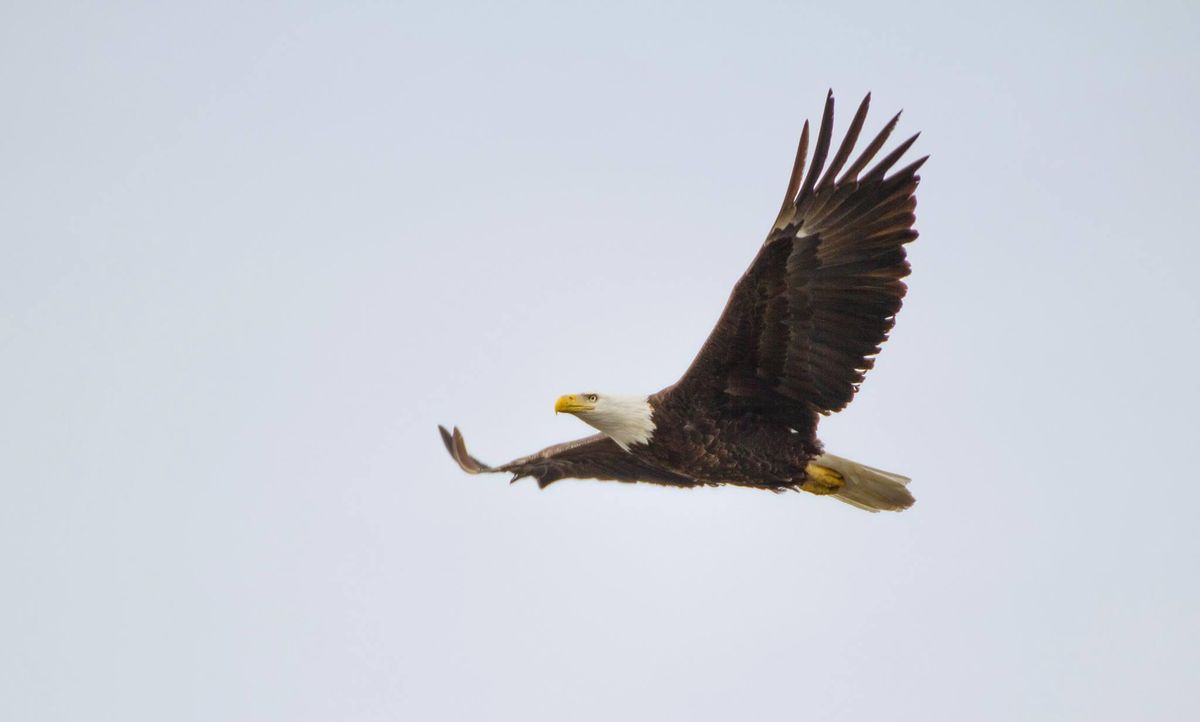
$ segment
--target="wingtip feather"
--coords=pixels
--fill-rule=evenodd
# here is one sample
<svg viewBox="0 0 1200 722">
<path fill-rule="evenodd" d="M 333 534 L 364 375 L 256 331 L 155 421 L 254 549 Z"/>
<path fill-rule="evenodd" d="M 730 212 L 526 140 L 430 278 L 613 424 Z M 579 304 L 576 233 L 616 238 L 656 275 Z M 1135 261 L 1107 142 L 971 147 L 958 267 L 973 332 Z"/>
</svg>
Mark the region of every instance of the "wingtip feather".
<svg viewBox="0 0 1200 722">
<path fill-rule="evenodd" d="M 439 424 L 438 427 L 439 433 L 448 452 L 452 455 L 452 459 L 455 455 L 453 445 L 453 441 L 450 432 L 443 426 Z"/>
<path fill-rule="evenodd" d="M 781 207 L 780 215 L 782 216 L 795 202 L 804 174 L 807 158 L 810 129 L 810 122 L 806 119 L 803 125 L 791 176 L 788 185 Z"/>
<path fill-rule="evenodd" d="M 461 432 L 458 427 L 454 427 L 452 432 L 439 424 L 439 433 L 447 450 L 452 458 L 464 472 L 476 474 L 493 470 L 489 467 L 468 454 L 465 445 L 465 441 Z"/>
</svg>

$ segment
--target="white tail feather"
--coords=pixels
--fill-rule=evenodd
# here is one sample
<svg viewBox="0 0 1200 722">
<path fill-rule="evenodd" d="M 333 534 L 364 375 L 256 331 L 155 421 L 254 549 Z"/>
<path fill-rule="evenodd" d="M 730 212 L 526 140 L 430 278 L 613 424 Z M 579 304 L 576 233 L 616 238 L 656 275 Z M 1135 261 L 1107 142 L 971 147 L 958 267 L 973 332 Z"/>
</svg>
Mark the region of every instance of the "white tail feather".
<svg viewBox="0 0 1200 722">
<path fill-rule="evenodd" d="M 916 501 L 906 487 L 911 480 L 907 477 L 860 464 L 850 460 L 830 454 L 824 454 L 812 460 L 812 463 L 832 469 L 842 476 L 843 484 L 834 496 L 841 501 L 871 512 L 884 511 L 901 511 L 911 506 Z"/>
</svg>

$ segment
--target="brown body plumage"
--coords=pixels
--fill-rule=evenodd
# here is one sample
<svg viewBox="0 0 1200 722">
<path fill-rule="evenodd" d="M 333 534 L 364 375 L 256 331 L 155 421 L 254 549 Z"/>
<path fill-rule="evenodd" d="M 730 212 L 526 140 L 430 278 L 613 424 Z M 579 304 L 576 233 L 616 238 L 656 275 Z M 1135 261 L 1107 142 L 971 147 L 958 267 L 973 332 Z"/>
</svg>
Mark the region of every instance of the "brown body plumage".
<svg viewBox="0 0 1200 722">
<path fill-rule="evenodd" d="M 925 158 L 887 175 L 917 137 L 909 138 L 864 174 L 897 123 L 896 115 L 853 162 L 846 166 L 865 119 L 870 97 L 864 99 L 832 159 L 833 94 L 828 95 L 810 166 L 805 173 L 810 130 L 806 122 L 781 211 L 753 262 L 733 290 L 719 321 L 690 367 L 676 384 L 648 398 L 654 434 L 644 443 L 620 444 L 602 434 L 552 447 L 499 467 L 488 467 L 467 454 L 461 434 L 439 427 L 450 454 L 467 472 L 503 471 L 536 478 L 541 487 L 566 477 L 640 481 L 679 486 L 731 484 L 760 488 L 816 490 L 809 476 L 834 470 L 828 493 L 838 493 L 843 481 L 863 478 L 858 487 L 899 479 L 900 490 L 858 489 L 867 501 L 846 499 L 866 508 L 902 508 L 912 503 L 899 477 L 832 456 L 828 468 L 811 464 L 826 457 L 815 433 L 819 416 L 841 410 L 849 403 L 893 324 L 906 289 L 902 279 L 910 273 L 903 246 L 914 239 L 916 173 Z M 877 503 L 872 498 L 882 493 L 889 498 Z"/>
</svg>

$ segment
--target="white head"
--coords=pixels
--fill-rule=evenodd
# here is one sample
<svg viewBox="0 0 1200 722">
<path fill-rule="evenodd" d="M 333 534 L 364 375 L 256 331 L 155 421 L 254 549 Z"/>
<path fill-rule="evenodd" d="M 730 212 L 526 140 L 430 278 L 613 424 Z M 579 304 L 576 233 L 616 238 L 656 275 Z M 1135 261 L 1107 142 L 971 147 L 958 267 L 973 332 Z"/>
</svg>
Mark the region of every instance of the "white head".
<svg viewBox="0 0 1200 722">
<path fill-rule="evenodd" d="M 653 410 L 646 396 L 602 394 L 593 392 L 560 396 L 555 405 L 555 411 L 573 414 L 613 439 L 618 445 L 627 450 L 631 445 L 649 443 L 655 428 L 652 418 Z"/>
</svg>

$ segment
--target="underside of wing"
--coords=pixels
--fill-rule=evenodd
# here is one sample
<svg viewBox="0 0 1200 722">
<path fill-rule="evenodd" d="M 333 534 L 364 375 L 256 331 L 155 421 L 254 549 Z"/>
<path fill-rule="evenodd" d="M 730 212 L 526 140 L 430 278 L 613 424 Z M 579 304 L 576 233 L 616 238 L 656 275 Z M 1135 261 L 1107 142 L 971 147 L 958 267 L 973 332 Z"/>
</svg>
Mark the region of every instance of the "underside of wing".
<svg viewBox="0 0 1200 722">
<path fill-rule="evenodd" d="M 541 488 L 561 479 L 568 478 L 611 480 L 626 482 L 646 482 L 664 485 L 689 487 L 699 485 L 689 478 L 647 464 L 621 448 L 607 436 L 599 434 L 552 446 L 530 455 L 494 468 L 479 461 L 467 452 L 463 436 L 456 426 L 452 432 L 439 425 L 439 432 L 450 455 L 464 471 L 472 474 L 506 472 L 512 474 L 512 482 L 524 477 L 533 477 Z"/>
<path fill-rule="evenodd" d="M 738 284 L 712 334 L 676 388 L 693 393 L 708 390 L 730 409 L 755 410 L 801 431 L 816 424 L 816 415 L 840 410 L 849 403 L 891 329 L 907 288 L 901 280 L 909 274 L 904 245 L 914 240 L 916 174 L 926 157 L 890 173 L 918 136 L 908 138 L 867 171 L 899 120 L 894 116 L 853 162 L 849 161 L 866 118 L 870 96 L 863 99 L 841 143 L 830 159 L 834 101 L 829 93 L 811 160 L 808 164 L 809 126 L 805 125 L 781 211 L 760 252 Z"/>
</svg>

